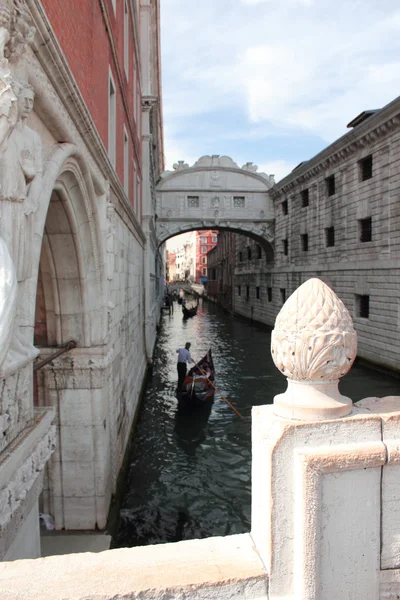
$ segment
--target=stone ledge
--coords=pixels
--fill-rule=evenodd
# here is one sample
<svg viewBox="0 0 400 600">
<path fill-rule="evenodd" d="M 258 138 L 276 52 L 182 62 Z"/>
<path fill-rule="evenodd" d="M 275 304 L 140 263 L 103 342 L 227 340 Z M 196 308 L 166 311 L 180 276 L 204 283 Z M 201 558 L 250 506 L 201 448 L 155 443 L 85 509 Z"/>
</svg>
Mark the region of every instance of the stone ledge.
<svg viewBox="0 0 400 600">
<path fill-rule="evenodd" d="M 111 550 L 96 554 L 91 553 L 49 557 L 35 560 L 26 560 L 0 564 L 0 597 L 4 600 L 84 600 L 94 600 L 162 598 L 209 598 L 222 599 L 243 596 L 248 600 L 268 598 L 268 577 L 249 534 L 220 537 L 151 546 Z"/>
</svg>

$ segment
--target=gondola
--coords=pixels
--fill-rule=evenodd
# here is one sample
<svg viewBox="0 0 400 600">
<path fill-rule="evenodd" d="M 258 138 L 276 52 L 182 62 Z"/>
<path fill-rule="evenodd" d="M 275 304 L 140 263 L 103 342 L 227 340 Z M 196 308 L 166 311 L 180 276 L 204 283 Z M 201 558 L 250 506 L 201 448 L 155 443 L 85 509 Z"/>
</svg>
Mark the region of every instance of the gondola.
<svg viewBox="0 0 400 600">
<path fill-rule="evenodd" d="M 178 403 L 180 408 L 184 409 L 203 408 L 213 403 L 215 390 L 213 383 L 215 377 L 215 373 L 211 350 L 211 348 L 202 359 L 193 367 L 189 371 L 183 383 L 182 389 L 178 394 Z"/>
<path fill-rule="evenodd" d="M 196 315 L 198 306 L 196 304 L 196 306 L 188 308 L 186 306 L 182 306 L 183 318 L 185 319 L 190 318 Z"/>
</svg>

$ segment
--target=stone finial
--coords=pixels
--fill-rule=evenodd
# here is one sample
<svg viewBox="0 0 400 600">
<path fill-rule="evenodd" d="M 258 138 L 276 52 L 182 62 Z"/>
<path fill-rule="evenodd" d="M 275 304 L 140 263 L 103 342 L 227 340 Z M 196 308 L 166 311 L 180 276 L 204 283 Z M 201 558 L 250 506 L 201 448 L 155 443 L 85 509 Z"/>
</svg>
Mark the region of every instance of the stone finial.
<svg viewBox="0 0 400 600">
<path fill-rule="evenodd" d="M 252 162 L 247 162 L 240 168 L 243 170 L 251 172 L 256 173 L 258 169 L 258 166 L 253 164 Z"/>
<path fill-rule="evenodd" d="M 339 378 L 346 374 L 351 368 L 357 353 L 357 337 L 349 312 L 331 288 L 317 278 L 313 278 L 301 285 L 288 299 L 277 316 L 271 340 L 272 357 L 276 366 L 288 379 L 288 387 L 285 393 L 274 397 L 275 413 L 282 417 L 303 420 L 321 420 L 345 416 L 352 411 L 352 400 L 341 395 L 338 389 Z"/>
<path fill-rule="evenodd" d="M 189 164 L 185 163 L 183 160 L 179 160 L 177 163 L 173 164 L 173 169 L 176 171 L 181 171 L 186 169 L 189 168 Z"/>
</svg>

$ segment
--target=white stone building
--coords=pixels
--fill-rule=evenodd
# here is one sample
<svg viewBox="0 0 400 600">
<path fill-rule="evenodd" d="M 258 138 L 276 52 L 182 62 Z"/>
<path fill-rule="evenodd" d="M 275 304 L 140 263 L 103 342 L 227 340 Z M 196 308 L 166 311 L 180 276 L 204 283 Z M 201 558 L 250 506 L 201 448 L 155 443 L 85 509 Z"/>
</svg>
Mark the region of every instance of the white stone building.
<svg viewBox="0 0 400 600">
<path fill-rule="evenodd" d="M 379 111 L 366 111 L 351 123 L 352 130 L 312 158 L 302 163 L 290 174 L 272 188 L 269 193 L 274 203 L 275 222 L 274 241 L 269 252 L 260 252 L 259 241 L 243 237 L 238 238 L 234 284 L 234 312 L 272 326 L 276 316 L 285 300 L 302 282 L 313 276 L 318 276 L 335 289 L 351 313 L 359 336 L 358 355 L 374 363 L 400 371 L 400 322 L 399 317 L 400 273 L 400 179 L 400 99 L 396 99 Z"/>
<path fill-rule="evenodd" d="M 159 9 L 157 0 L 126 4 L 126 13 L 139 21 L 141 102 L 134 104 L 142 143 L 141 179 L 134 179 L 135 197 L 144 199 L 135 212 L 128 200 L 128 178 L 115 170 L 115 148 L 105 147 L 40 1 L 0 0 L 0 380 L 0 560 L 40 556 L 39 509 L 54 516 L 56 529 L 104 529 L 110 504 L 138 406 L 147 368 L 151 361 L 159 315 L 162 262 L 155 233 L 155 182 L 162 168 L 162 118 L 160 104 L 159 39 Z M 42 367 L 34 380 L 33 368 L 71 341 L 75 347 Z M 114 89 L 109 80 L 109 118 L 113 117 L 118 86 Z M 128 154 L 123 156 L 123 166 L 129 168 Z"/>
</svg>

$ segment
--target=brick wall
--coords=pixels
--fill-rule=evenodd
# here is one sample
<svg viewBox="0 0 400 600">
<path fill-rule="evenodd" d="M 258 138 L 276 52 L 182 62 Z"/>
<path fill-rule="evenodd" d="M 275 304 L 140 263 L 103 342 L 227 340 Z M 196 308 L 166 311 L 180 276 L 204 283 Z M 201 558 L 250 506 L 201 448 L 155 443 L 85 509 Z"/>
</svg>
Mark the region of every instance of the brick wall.
<svg viewBox="0 0 400 600">
<path fill-rule="evenodd" d="M 114 41 L 115 56 L 106 26 L 107 20 L 104 14 L 100 0 L 42 0 L 44 9 L 82 95 L 106 149 L 108 148 L 108 81 L 110 68 L 117 90 L 117 99 L 116 172 L 122 184 L 124 183 L 124 124 L 128 135 L 129 153 L 129 181 L 128 196 L 131 203 L 139 214 L 138 188 L 135 173 L 141 178 L 142 162 L 140 136 L 140 83 L 138 77 L 138 57 L 135 52 L 133 14 L 129 13 L 129 67 L 127 76 L 124 66 L 124 0 L 116 0 L 116 14 L 113 10 L 111 0 L 103 0 L 110 24 L 109 32 Z M 135 92 L 137 105 L 137 123 L 134 118 L 134 96 Z M 132 6 L 128 1 L 127 6 Z"/>
</svg>

